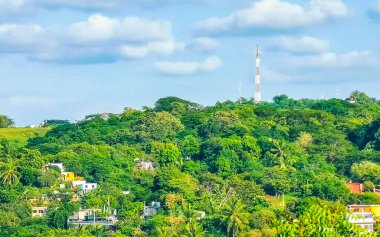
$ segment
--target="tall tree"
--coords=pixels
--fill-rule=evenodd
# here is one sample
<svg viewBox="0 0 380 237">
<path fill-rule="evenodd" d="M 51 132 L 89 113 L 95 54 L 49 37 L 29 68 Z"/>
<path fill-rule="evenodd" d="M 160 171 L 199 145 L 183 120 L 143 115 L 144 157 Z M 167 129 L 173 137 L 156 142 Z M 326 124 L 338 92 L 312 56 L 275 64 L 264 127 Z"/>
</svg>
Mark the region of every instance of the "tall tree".
<svg viewBox="0 0 380 237">
<path fill-rule="evenodd" d="M 248 223 L 249 213 L 245 212 L 245 210 L 246 206 L 238 199 L 232 199 L 231 202 L 226 204 L 222 210 L 222 215 L 225 217 L 223 218 L 227 225 L 227 234 L 231 234 L 234 237 L 243 229 L 247 226 Z"/>
<path fill-rule="evenodd" d="M 0 177 L 2 181 L 3 184 L 8 185 L 12 185 L 18 183 L 20 179 L 20 174 L 18 171 L 19 165 L 19 161 L 14 159 L 15 158 L 8 157 L 5 162 L 1 162 L 0 165 L 1 172 Z"/>
</svg>

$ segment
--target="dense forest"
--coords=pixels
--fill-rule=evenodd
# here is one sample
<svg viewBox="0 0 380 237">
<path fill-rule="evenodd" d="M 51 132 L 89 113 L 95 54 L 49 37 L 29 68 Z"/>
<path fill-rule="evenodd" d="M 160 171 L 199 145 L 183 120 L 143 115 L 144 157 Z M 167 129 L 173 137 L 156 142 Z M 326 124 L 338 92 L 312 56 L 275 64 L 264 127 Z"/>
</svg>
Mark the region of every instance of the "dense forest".
<svg viewBox="0 0 380 237">
<path fill-rule="evenodd" d="M 272 102 L 264 102 L 257 104 L 243 98 L 235 102 L 229 101 L 205 107 L 176 97 L 160 98 L 153 108 L 145 107 L 141 110 L 125 108 L 123 113 L 92 116 L 77 123 L 52 124 L 46 135 L 29 139 L 26 144 L 4 139 L 0 143 L 0 236 L 24 237 L 45 236 L 126 236 L 130 237 L 153 236 L 225 237 L 230 236 L 255 237 L 270 236 L 377 236 L 376 233 L 369 233 L 347 221 L 346 204 L 380 204 L 380 197 L 371 191 L 380 183 L 380 102 L 362 92 L 354 91 L 347 100 L 333 99 L 326 100 L 292 99 L 284 95 L 274 97 Z M 97 215 L 104 215 L 105 206 L 117 211 L 117 222 L 114 230 L 95 225 L 74 227 L 67 222 L 68 217 L 81 208 L 101 209 Z M 46 171 L 42 167 L 49 163 L 63 163 L 65 168 L 88 181 L 99 184 L 96 189 L 74 200 L 75 191 L 67 181 L 64 187 L 59 169 L 52 168 Z M 345 184 L 350 181 L 363 183 L 367 192 L 352 195 Z M 47 214 L 42 217 L 31 217 L 32 209 L 35 205 L 47 205 Z M 144 207 L 159 201 L 160 206 L 153 216 L 144 216 Z M 5 116 L 0 116 L 0 126 L 12 126 L 13 122 Z M 48 197 L 44 204 L 40 197 Z M 149 165 L 141 169 L 141 163 Z"/>
</svg>

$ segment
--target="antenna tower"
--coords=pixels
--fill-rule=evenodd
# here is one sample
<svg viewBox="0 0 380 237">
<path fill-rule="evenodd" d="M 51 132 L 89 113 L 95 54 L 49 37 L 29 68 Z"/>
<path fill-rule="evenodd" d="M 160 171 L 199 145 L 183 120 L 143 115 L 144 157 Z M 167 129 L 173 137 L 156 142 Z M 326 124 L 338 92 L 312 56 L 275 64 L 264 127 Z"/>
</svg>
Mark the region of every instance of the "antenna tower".
<svg viewBox="0 0 380 237">
<path fill-rule="evenodd" d="M 255 82 L 255 88 L 254 101 L 255 103 L 259 103 L 261 102 L 261 98 L 260 81 L 260 59 L 261 53 L 259 49 L 259 45 L 257 43 L 256 52 L 256 65 Z"/>
</svg>

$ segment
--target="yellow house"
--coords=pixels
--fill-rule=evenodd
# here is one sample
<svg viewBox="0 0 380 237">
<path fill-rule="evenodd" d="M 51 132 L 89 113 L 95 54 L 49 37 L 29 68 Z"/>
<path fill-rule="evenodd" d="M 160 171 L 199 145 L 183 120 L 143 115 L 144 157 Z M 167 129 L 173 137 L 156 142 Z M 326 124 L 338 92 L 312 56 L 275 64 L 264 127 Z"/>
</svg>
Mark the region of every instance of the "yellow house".
<svg viewBox="0 0 380 237">
<path fill-rule="evenodd" d="M 80 176 L 76 176 L 74 179 L 74 181 L 83 181 L 84 179 L 84 178 Z"/>
<path fill-rule="evenodd" d="M 349 211 L 351 212 L 362 213 L 367 212 L 373 213 L 375 218 L 380 218 L 380 205 L 349 205 L 348 208 Z"/>
<path fill-rule="evenodd" d="M 84 180 L 84 178 L 80 176 L 76 176 L 74 172 L 62 172 L 62 174 L 64 181 L 71 181 L 69 182 L 76 181 L 80 181 Z"/>
<path fill-rule="evenodd" d="M 75 180 L 75 173 L 73 172 L 62 172 L 63 177 L 64 181 L 71 181 Z"/>
</svg>

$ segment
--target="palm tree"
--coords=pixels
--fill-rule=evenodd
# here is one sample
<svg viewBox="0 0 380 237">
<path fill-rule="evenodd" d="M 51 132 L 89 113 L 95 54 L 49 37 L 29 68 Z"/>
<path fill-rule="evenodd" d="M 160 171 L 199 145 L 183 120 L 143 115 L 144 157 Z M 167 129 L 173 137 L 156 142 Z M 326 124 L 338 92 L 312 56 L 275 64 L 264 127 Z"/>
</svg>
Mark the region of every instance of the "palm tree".
<svg viewBox="0 0 380 237">
<path fill-rule="evenodd" d="M 206 232 L 203 229 L 201 225 L 197 222 L 192 222 L 194 223 L 190 223 L 186 224 L 185 228 L 185 232 L 187 237 L 204 237 L 206 236 Z"/>
<path fill-rule="evenodd" d="M 159 237 L 174 237 L 178 236 L 178 235 L 174 229 L 166 226 L 162 226 L 164 227 L 157 227 L 155 231 L 156 232 L 156 236 Z"/>
<path fill-rule="evenodd" d="M 233 237 L 235 237 L 248 223 L 249 213 L 244 212 L 246 206 L 238 199 L 234 199 L 230 201 L 232 202 L 226 204 L 222 210 L 222 215 L 225 217 L 223 218 L 227 225 L 227 234 L 231 233 Z"/>
<path fill-rule="evenodd" d="M 280 165 L 280 166 L 282 169 L 286 169 L 290 167 L 294 161 L 292 156 L 290 154 L 290 146 L 283 141 L 274 139 L 271 139 L 271 141 L 275 148 L 274 148 L 270 150 L 272 154 L 276 156 Z"/>
<path fill-rule="evenodd" d="M 19 168 L 18 163 L 19 165 L 19 161 L 12 159 L 14 158 L 8 157 L 6 161 L 7 162 L 1 162 L 0 164 L 1 172 L 0 177 L 2 181 L 2 183 L 6 185 L 10 185 L 18 183 L 20 179 L 20 173 L 16 170 Z"/>
<path fill-rule="evenodd" d="M 93 236 L 98 237 L 103 237 L 106 233 L 106 229 L 101 225 L 90 225 L 92 226 L 88 226 L 88 230 L 90 231 Z"/>
<path fill-rule="evenodd" d="M 14 143 L 12 143 L 6 140 L 1 140 L 0 143 L 0 157 L 5 158 L 13 157 L 16 153 L 16 149 Z"/>
</svg>

